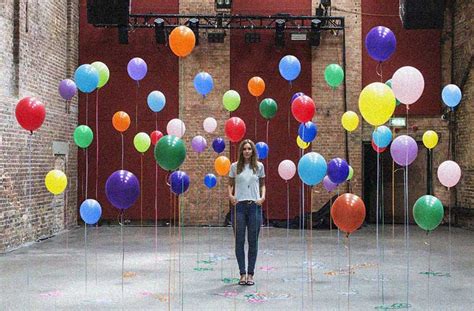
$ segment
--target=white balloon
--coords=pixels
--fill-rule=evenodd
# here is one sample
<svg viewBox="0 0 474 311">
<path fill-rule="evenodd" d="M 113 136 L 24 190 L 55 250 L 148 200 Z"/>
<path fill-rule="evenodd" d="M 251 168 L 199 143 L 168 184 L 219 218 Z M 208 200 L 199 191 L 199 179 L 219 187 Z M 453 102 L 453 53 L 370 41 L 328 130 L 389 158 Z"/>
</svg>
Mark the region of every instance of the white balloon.
<svg viewBox="0 0 474 311">
<path fill-rule="evenodd" d="M 216 130 L 217 126 L 217 122 L 214 118 L 210 117 L 209 117 L 205 119 L 203 123 L 204 130 L 209 133 L 213 133 Z"/>
<path fill-rule="evenodd" d="M 281 178 L 287 181 L 294 177 L 294 176 L 296 172 L 296 167 L 293 161 L 289 160 L 284 160 L 279 164 L 278 168 L 278 172 Z"/>
<path fill-rule="evenodd" d="M 167 125 L 167 134 L 175 136 L 181 139 L 184 134 L 186 129 L 185 126 L 184 122 L 179 119 L 175 118 L 175 119 L 170 120 Z"/>
<path fill-rule="evenodd" d="M 392 78 L 392 89 L 394 93 L 396 98 L 402 103 L 406 105 L 412 104 L 418 100 L 421 96 L 423 92 L 425 83 L 423 76 L 419 70 L 413 67 L 409 66 L 405 66 L 398 69 L 394 74 Z"/>
</svg>

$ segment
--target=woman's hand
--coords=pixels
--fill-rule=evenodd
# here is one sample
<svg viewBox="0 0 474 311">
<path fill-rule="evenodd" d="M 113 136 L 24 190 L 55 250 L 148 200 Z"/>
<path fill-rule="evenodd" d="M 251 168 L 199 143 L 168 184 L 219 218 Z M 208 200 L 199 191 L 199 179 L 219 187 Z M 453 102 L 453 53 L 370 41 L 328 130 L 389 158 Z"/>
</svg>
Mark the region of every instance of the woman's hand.
<svg viewBox="0 0 474 311">
<path fill-rule="evenodd" d="M 264 201 L 266 200 L 263 198 L 261 198 L 257 200 L 256 203 L 258 206 L 262 206 Z"/>
<path fill-rule="evenodd" d="M 237 200 L 235 196 L 231 195 L 230 194 L 229 199 L 231 203 L 231 204 L 235 206 L 237 204 Z"/>
</svg>

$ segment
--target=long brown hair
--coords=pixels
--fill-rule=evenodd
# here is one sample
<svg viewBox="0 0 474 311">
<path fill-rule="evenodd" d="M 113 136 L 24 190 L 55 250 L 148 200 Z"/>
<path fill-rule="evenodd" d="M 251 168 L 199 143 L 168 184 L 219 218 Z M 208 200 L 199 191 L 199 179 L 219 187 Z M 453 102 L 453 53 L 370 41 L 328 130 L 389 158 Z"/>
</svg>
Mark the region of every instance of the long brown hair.
<svg viewBox="0 0 474 311">
<path fill-rule="evenodd" d="M 257 171 L 258 166 L 257 163 L 257 153 L 255 144 L 252 140 L 248 139 L 245 139 L 240 143 L 237 164 L 237 174 L 241 173 L 244 167 L 245 161 L 243 154 L 243 149 L 245 144 L 249 144 L 250 145 L 252 149 L 252 153 L 249 164 L 255 174 Z"/>
</svg>

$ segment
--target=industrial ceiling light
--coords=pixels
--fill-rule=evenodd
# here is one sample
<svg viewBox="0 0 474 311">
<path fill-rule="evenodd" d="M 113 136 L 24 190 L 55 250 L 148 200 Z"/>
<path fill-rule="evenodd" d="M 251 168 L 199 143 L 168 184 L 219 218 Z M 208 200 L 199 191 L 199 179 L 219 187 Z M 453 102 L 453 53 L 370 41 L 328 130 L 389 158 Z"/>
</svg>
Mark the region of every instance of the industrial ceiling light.
<svg viewBox="0 0 474 311">
<path fill-rule="evenodd" d="M 285 28 L 285 20 L 283 19 L 278 19 L 276 20 L 275 21 L 275 30 L 276 28 L 275 37 L 275 45 L 278 47 L 283 47 L 285 44 L 284 30 Z"/>
<path fill-rule="evenodd" d="M 311 30 L 309 34 L 309 42 L 310 46 L 318 46 L 320 45 L 321 27 L 321 20 L 317 19 L 313 19 L 311 22 Z"/>
<path fill-rule="evenodd" d="M 219 9 L 230 9 L 232 5 L 232 0 L 215 0 L 216 8 Z"/>
<path fill-rule="evenodd" d="M 156 43 L 161 44 L 165 44 L 166 42 L 166 37 L 164 24 L 164 20 L 162 18 L 158 18 L 154 20 L 155 30 L 155 35 Z"/>
<path fill-rule="evenodd" d="M 194 32 L 196 40 L 195 44 L 196 46 L 199 45 L 199 19 L 197 18 L 192 18 L 188 20 L 189 28 Z"/>
<path fill-rule="evenodd" d="M 245 33 L 245 43 L 259 43 L 260 41 L 260 34 L 256 32 L 252 32 L 250 33 Z"/>
</svg>

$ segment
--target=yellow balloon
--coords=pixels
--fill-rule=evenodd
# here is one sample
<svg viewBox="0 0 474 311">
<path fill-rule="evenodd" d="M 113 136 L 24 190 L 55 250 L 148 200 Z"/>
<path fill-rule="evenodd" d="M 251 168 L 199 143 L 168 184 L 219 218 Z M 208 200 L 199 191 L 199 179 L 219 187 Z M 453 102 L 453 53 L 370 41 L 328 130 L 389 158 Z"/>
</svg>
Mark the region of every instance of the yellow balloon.
<svg viewBox="0 0 474 311">
<path fill-rule="evenodd" d="M 431 130 L 427 130 L 423 135 L 422 139 L 424 144 L 426 148 L 431 149 L 435 147 L 438 143 L 438 136 L 436 132 Z"/>
<path fill-rule="evenodd" d="M 45 183 L 47 190 L 56 195 L 62 193 L 65 189 L 67 185 L 67 178 L 65 174 L 60 170 L 52 170 L 46 175 L 45 179 Z"/>
<path fill-rule="evenodd" d="M 355 112 L 351 111 L 347 111 L 342 115 L 341 122 L 344 128 L 345 129 L 350 132 L 355 130 L 358 126 L 359 122 L 359 118 L 357 114 Z"/>
<path fill-rule="evenodd" d="M 386 123 L 393 114 L 396 106 L 396 101 L 395 96 L 391 88 L 383 83 L 375 82 L 366 86 L 361 92 L 359 98 L 359 109 L 364 119 L 370 124 L 374 126 L 378 126 Z"/>
<path fill-rule="evenodd" d="M 299 148 L 304 150 L 305 149 L 309 147 L 310 143 L 304 142 L 298 135 L 296 141 Z"/>
</svg>

